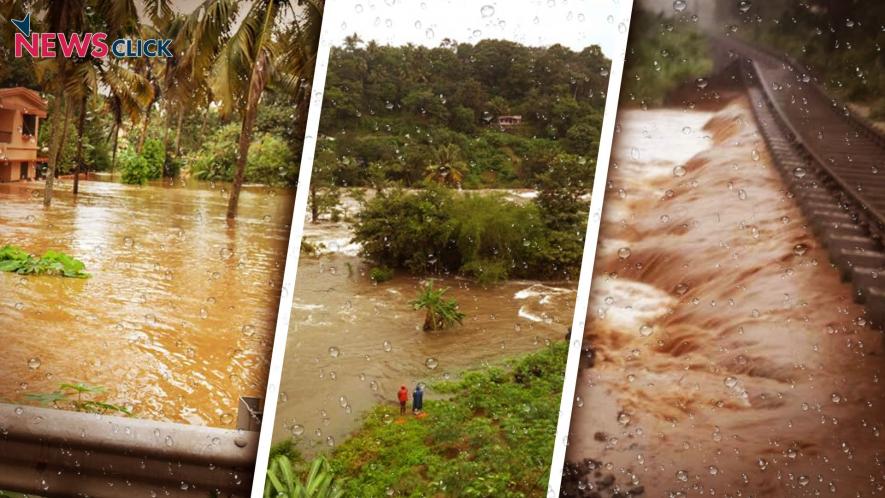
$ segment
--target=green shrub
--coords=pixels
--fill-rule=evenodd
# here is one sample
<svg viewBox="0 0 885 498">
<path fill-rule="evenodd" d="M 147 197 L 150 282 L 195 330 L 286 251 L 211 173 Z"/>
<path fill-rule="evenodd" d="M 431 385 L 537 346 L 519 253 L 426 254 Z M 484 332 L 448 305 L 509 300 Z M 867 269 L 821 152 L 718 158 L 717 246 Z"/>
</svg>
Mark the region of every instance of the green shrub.
<svg viewBox="0 0 885 498">
<path fill-rule="evenodd" d="M 148 139 L 145 143 L 141 154 L 138 154 L 132 146 L 121 153 L 119 164 L 122 171 L 122 181 L 127 184 L 142 185 L 151 180 L 160 178 L 163 172 L 165 160 L 165 152 L 161 142 L 153 139 Z"/>
<path fill-rule="evenodd" d="M 270 134 L 264 133 L 254 138 L 253 142 L 250 147 L 246 171 L 247 182 L 271 185 L 285 185 L 294 184 L 297 180 L 297 166 L 289 146 L 282 140 Z"/>
<path fill-rule="evenodd" d="M 205 142 L 192 160 L 191 171 L 193 177 L 201 180 L 212 181 L 228 181 L 232 179 L 237 156 L 237 151 L 240 126 L 233 122 L 220 128 Z"/>
<path fill-rule="evenodd" d="M 246 182 L 270 185 L 293 185 L 297 179 L 298 165 L 290 148 L 282 139 L 267 133 L 263 133 L 254 137 L 250 146 L 245 175 Z M 205 143 L 192 159 L 191 172 L 194 178 L 210 181 L 232 181 L 235 171 L 238 153 L 238 144 L 240 129 L 239 124 L 231 123 L 221 128 Z"/>
<path fill-rule="evenodd" d="M 166 156 L 164 145 L 160 140 L 154 139 L 147 139 L 144 144 L 142 153 L 142 157 L 146 160 L 150 176 L 149 178 L 152 179 L 160 178 L 163 172 Z"/>
<path fill-rule="evenodd" d="M 369 275 L 370 279 L 376 283 L 382 283 L 388 281 L 392 279 L 394 275 L 394 270 L 385 266 L 376 266 L 371 268 Z"/>
<path fill-rule="evenodd" d="M 503 262 L 490 260 L 479 259 L 468 262 L 461 267 L 461 273 L 472 278 L 481 285 L 485 286 L 498 283 L 507 279 L 509 275 L 508 269 Z"/>
<path fill-rule="evenodd" d="M 354 229 L 354 240 L 362 245 L 362 255 L 381 266 L 406 270 L 416 274 L 459 274 L 471 277 L 483 284 L 491 284 L 512 277 L 539 278 L 574 278 L 578 273 L 583 252 L 583 239 L 586 226 L 587 202 L 582 198 L 590 182 L 582 183 L 578 175 L 593 174 L 590 165 L 585 168 L 564 156 L 550 168 L 557 172 L 549 178 L 541 177 L 540 193 L 536 202 L 521 204 L 510 201 L 500 194 L 454 194 L 446 189 L 432 186 L 417 192 L 394 190 L 381 193 L 366 203 L 363 210 L 358 214 Z M 554 180 L 552 176 L 565 175 L 565 180 Z M 560 170 L 571 167 L 572 173 Z"/>
</svg>

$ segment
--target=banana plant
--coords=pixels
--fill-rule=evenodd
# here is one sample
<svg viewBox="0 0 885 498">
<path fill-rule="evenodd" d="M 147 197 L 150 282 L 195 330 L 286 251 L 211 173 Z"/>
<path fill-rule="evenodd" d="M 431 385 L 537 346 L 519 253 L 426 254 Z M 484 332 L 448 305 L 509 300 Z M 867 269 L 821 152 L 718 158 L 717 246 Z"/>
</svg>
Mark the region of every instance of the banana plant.
<svg viewBox="0 0 885 498">
<path fill-rule="evenodd" d="M 267 481 L 265 485 L 264 498 L 340 498 L 344 496 L 343 490 L 338 487 L 330 465 L 322 456 L 314 460 L 304 482 L 297 478 L 290 460 L 284 455 L 277 455 L 272 461 L 267 471 Z"/>
</svg>

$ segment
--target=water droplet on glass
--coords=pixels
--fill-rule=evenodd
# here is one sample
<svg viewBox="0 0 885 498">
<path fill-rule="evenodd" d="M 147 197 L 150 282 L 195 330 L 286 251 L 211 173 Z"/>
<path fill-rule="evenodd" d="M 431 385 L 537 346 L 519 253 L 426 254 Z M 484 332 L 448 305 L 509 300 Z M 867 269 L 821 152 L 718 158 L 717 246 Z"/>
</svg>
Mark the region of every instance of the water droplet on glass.
<svg viewBox="0 0 885 498">
<path fill-rule="evenodd" d="M 429 369 L 433 370 L 433 369 L 437 368 L 439 363 L 438 360 L 432 357 L 428 357 L 425 362 L 425 366 Z"/>
<path fill-rule="evenodd" d="M 30 359 L 29 359 L 27 364 L 28 364 L 29 369 L 34 370 L 38 369 L 41 365 L 42 363 L 40 359 L 35 357 Z"/>
<path fill-rule="evenodd" d="M 495 8 L 491 5 L 485 5 L 481 7 L 480 11 L 483 18 L 487 18 L 493 16 L 495 12 Z"/>
</svg>

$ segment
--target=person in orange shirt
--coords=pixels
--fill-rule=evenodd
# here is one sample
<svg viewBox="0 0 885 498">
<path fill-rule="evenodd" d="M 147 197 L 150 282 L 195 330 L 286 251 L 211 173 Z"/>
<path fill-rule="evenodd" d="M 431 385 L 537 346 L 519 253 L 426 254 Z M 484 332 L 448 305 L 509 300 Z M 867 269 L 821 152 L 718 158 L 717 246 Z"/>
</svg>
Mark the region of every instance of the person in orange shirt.
<svg viewBox="0 0 885 498">
<path fill-rule="evenodd" d="M 398 392 L 398 398 L 400 405 L 400 414 L 405 416 L 406 410 L 406 406 L 408 399 L 408 389 L 403 384 Z"/>
</svg>

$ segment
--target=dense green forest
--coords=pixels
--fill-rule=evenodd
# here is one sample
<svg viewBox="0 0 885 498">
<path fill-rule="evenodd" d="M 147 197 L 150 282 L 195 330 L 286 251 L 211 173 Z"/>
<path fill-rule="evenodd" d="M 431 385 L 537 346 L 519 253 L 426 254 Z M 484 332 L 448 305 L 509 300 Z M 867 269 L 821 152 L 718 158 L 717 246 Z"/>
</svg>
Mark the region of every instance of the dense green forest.
<svg viewBox="0 0 885 498">
<path fill-rule="evenodd" d="M 309 203 L 314 222 L 326 215 L 336 219 L 341 187 L 376 188 L 379 194 L 365 201 L 354 222 L 354 240 L 363 246 L 363 256 L 376 264 L 375 275 L 389 274 L 389 269 L 402 269 L 414 274 L 461 274 L 486 284 L 513 277 L 571 279 L 578 275 L 597 152 L 610 62 L 595 45 L 578 52 L 556 45 L 545 48 L 528 47 L 510 41 L 486 40 L 473 45 L 449 43 L 433 48 L 418 46 L 383 46 L 353 37 L 332 50 Z M 453 189 L 528 188 L 538 191 L 537 197 L 520 203 L 487 193 L 474 195 L 452 194 Z M 516 123 L 500 124 L 500 116 L 519 116 Z"/>
<path fill-rule="evenodd" d="M 395 422 L 399 412 L 393 406 L 381 405 L 367 415 L 361 429 L 322 460 L 329 465 L 317 465 L 322 471 L 310 476 L 310 465 L 301 458 L 292 441 L 286 441 L 272 449 L 271 460 L 283 455 L 292 467 L 295 481 L 326 482 L 328 493 L 321 496 L 336 496 L 331 490 L 337 490 L 347 496 L 452 496 L 475 497 L 501 496 L 516 497 L 541 496 L 545 493 L 559 407 L 568 343 L 560 340 L 541 351 L 523 356 L 502 366 L 467 372 L 458 381 L 444 382 L 432 386 L 433 390 L 448 397 L 441 400 L 428 400 L 425 404 L 429 415 L 425 418 L 409 417 L 402 423 Z M 277 496 L 272 481 L 284 483 L 282 476 L 268 481 L 265 497 Z M 271 475 L 283 474 L 278 465 L 270 471 Z"/>
<path fill-rule="evenodd" d="M 536 187 L 537 175 L 560 155 L 580 156 L 595 162 L 610 62 L 596 45 L 577 52 L 558 45 L 536 49 L 508 41 L 486 40 L 476 44 L 450 43 L 434 48 L 410 45 L 397 47 L 360 42 L 354 35 L 342 47 L 332 48 L 322 116 L 315 174 L 321 181 L 338 186 L 378 186 L 390 183 L 413 187 L 426 179 L 464 188 L 489 187 Z M 498 116 L 521 115 L 523 124 L 504 130 L 496 124 Z"/>
<path fill-rule="evenodd" d="M 885 54 L 882 49 L 885 44 L 885 3 L 842 0 L 811 0 L 803 2 L 776 0 L 744 9 L 736 7 L 729 13 L 740 33 L 764 45 L 789 54 L 796 59 L 808 65 L 826 89 L 843 98 L 870 106 L 871 117 L 885 120 Z"/>
<path fill-rule="evenodd" d="M 648 106 L 661 105 L 669 92 L 684 84 L 709 74 L 712 69 L 709 44 L 698 28 L 696 23 L 688 16 L 669 17 L 661 13 L 655 14 L 636 6 L 632 15 L 626 56 L 620 105 L 633 105 Z"/>
</svg>

